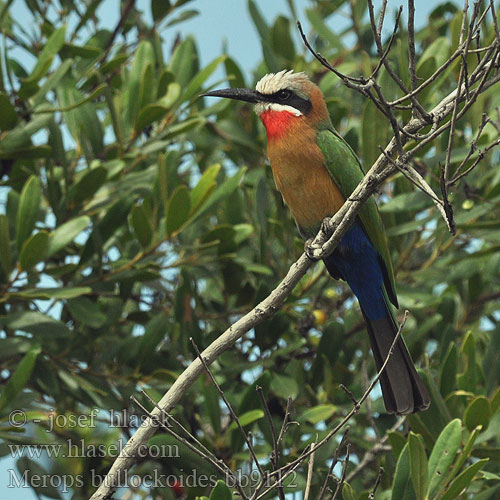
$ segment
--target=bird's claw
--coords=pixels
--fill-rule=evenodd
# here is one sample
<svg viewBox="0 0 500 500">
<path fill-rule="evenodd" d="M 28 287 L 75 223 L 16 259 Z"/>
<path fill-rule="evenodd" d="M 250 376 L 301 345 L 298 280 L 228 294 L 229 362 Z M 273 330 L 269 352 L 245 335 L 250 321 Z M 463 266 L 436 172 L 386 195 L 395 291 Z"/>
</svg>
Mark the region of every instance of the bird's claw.
<svg viewBox="0 0 500 500">
<path fill-rule="evenodd" d="M 317 261 L 321 259 L 322 248 L 321 245 L 315 244 L 314 245 L 314 241 L 311 237 L 311 239 L 309 239 L 305 242 L 304 251 L 306 255 L 309 259 L 313 261 Z"/>
<path fill-rule="evenodd" d="M 329 237 L 332 233 L 332 229 L 330 227 L 330 217 L 327 217 L 323 219 L 321 223 L 320 230 L 322 232 Z"/>
</svg>

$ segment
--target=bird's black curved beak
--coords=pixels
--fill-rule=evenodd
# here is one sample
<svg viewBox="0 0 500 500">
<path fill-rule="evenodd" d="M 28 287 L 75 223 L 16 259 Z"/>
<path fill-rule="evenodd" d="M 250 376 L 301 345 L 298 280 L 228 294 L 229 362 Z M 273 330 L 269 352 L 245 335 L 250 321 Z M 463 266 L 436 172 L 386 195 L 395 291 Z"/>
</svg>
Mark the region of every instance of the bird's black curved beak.
<svg viewBox="0 0 500 500">
<path fill-rule="evenodd" d="M 255 90 L 243 88 L 229 88 L 227 89 L 223 89 L 211 91 L 206 93 L 202 94 L 202 96 L 208 96 L 228 98 L 247 102 L 254 103 L 254 104 L 262 101 L 261 94 Z"/>
</svg>

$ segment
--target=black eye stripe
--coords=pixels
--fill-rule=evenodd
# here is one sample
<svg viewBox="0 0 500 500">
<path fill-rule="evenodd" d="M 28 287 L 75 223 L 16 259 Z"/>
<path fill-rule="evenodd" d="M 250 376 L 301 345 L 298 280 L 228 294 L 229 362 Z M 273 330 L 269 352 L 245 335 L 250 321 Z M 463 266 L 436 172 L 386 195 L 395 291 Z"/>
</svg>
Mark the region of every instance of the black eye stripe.
<svg viewBox="0 0 500 500">
<path fill-rule="evenodd" d="M 299 96 L 289 89 L 283 89 L 279 91 L 272 94 L 261 94 L 264 101 L 290 106 L 298 110 L 306 116 L 312 109 L 312 104 L 310 100 L 303 98 Z"/>
</svg>

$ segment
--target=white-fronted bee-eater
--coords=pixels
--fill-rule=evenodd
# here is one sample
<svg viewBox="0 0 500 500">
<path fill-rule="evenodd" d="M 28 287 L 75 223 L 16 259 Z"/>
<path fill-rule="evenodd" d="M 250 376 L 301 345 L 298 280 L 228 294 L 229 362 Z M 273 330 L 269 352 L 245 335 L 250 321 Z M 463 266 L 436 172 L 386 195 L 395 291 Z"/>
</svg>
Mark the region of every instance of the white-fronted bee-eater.
<svg viewBox="0 0 500 500">
<path fill-rule="evenodd" d="M 258 82 L 255 90 L 234 88 L 211 91 L 203 95 L 229 98 L 253 103 L 267 131 L 267 151 L 276 185 L 292 213 L 302 237 L 309 238 L 316 234 L 324 218 L 335 214 L 363 178 L 363 171 L 358 157 L 333 127 L 322 92 L 304 73 L 282 71 L 275 74 L 267 74 Z M 398 307 L 393 270 L 383 225 L 374 198 L 370 197 L 361 209 L 355 222 L 346 233 L 335 250 L 323 260 L 332 278 L 345 280 L 358 300 L 366 323 L 377 368 L 381 368 L 399 329 L 390 303 Z M 390 413 L 409 414 L 427 409 L 430 403 L 429 393 L 417 372 L 403 340 L 399 337 L 380 380 L 386 410 Z"/>
</svg>

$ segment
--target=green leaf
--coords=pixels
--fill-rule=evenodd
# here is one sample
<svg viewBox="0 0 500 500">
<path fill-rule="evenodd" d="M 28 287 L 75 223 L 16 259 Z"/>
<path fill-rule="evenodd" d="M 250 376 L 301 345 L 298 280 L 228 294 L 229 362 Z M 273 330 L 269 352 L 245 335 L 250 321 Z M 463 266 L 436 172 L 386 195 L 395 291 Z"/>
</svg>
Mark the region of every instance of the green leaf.
<svg viewBox="0 0 500 500">
<path fill-rule="evenodd" d="M 408 444 L 410 467 L 410 471 L 414 489 L 417 500 L 425 500 L 428 486 L 428 463 L 422 436 L 410 432 L 408 440 Z"/>
<path fill-rule="evenodd" d="M 389 125 L 383 114 L 380 112 L 372 101 L 367 100 L 365 104 L 362 119 L 362 158 L 365 171 L 371 167 L 381 153 L 380 147 L 384 148 L 387 144 L 390 137 Z"/>
<path fill-rule="evenodd" d="M 140 111 L 135 124 L 135 130 L 139 132 L 151 124 L 165 117 L 179 97 L 181 93 L 181 88 L 179 84 L 175 82 L 168 84 L 168 89 L 166 95 L 156 102 L 145 106 Z"/>
<path fill-rule="evenodd" d="M 458 360 L 458 353 L 457 348 L 455 342 L 451 342 L 446 355 L 444 361 L 441 365 L 440 384 L 440 391 L 444 398 L 445 397 L 454 390 L 456 389 L 456 384 Z"/>
<path fill-rule="evenodd" d="M 69 287 L 59 288 L 53 287 L 55 288 L 40 288 L 28 289 L 17 292 L 10 293 L 9 296 L 14 298 L 33 299 L 40 299 L 44 300 L 53 299 L 69 299 L 92 293 L 92 289 L 89 287 Z"/>
<path fill-rule="evenodd" d="M 327 41 L 330 47 L 335 48 L 340 51 L 345 51 L 344 47 L 342 43 L 342 39 L 333 31 L 330 29 L 325 21 L 325 19 L 317 9 L 309 8 L 311 9 L 306 9 L 306 14 L 309 21 L 317 34 L 325 41 Z"/>
<path fill-rule="evenodd" d="M 277 17 L 271 31 L 271 39 L 273 51 L 280 56 L 284 58 L 283 59 L 292 65 L 295 57 L 295 50 L 293 41 L 290 34 L 290 23 L 289 19 L 281 15 Z"/>
<path fill-rule="evenodd" d="M 21 249 L 19 257 L 19 265 L 21 270 L 25 271 L 31 268 L 47 257 L 49 245 L 49 234 L 45 231 L 39 231 L 25 241 Z"/>
<path fill-rule="evenodd" d="M 151 0 L 151 12 L 155 23 L 159 22 L 170 12 L 172 8 L 169 0 Z"/>
<path fill-rule="evenodd" d="M 218 480 L 210 495 L 209 500 L 232 500 L 232 496 L 231 491 L 226 484 L 222 480 Z"/>
<path fill-rule="evenodd" d="M 73 103 L 63 107 L 54 107 L 45 103 L 38 106 L 35 111 L 38 114 L 62 112 L 66 112 L 74 110 L 80 107 L 89 102 L 94 100 L 102 95 L 106 89 L 106 84 L 101 84 L 96 87 L 91 93 L 85 96 L 81 95 L 80 99 L 73 102 Z M 78 99 L 77 94 L 75 94 L 75 99 Z"/>
<path fill-rule="evenodd" d="M 461 492 L 469 486 L 472 481 L 474 477 L 483 467 L 490 459 L 482 459 L 470 466 L 461 473 L 450 485 L 440 500 L 453 500 L 457 498 Z"/>
<path fill-rule="evenodd" d="M 157 173 L 156 183 L 158 187 L 158 193 L 162 206 L 166 209 L 168 202 L 168 181 L 167 160 L 167 156 L 163 153 L 158 154 Z"/>
<path fill-rule="evenodd" d="M 130 129 L 135 123 L 139 112 L 147 102 L 143 101 L 143 92 L 146 86 L 152 84 L 152 76 L 151 72 L 156 62 L 153 46 L 148 40 L 142 40 L 136 49 L 132 65 L 129 71 L 127 81 L 127 98 L 125 110 L 124 121 L 125 126 Z"/>
<path fill-rule="evenodd" d="M 469 431 L 473 431 L 477 426 L 481 426 L 486 430 L 491 418 L 491 410 L 489 400 L 483 396 L 478 396 L 470 402 L 465 412 L 464 418 L 464 422 Z"/>
<path fill-rule="evenodd" d="M 158 81 L 157 92 L 156 94 L 158 98 L 162 97 L 168 92 L 168 87 L 171 83 L 175 82 L 175 76 L 168 68 L 163 68 L 159 76 Z M 180 84 L 177 84 L 179 87 L 180 88 Z"/>
<path fill-rule="evenodd" d="M 398 236 L 421 230 L 428 221 L 432 219 L 432 216 L 427 217 L 427 218 L 419 220 L 413 220 L 405 223 L 399 224 L 388 229 L 387 228 L 386 235 L 389 236 Z"/>
<path fill-rule="evenodd" d="M 33 311 L 20 311 L 22 312 L 11 313 L 6 316 L 0 316 L 0 324 L 4 325 L 13 330 L 19 330 L 37 335 L 65 336 L 69 334 L 69 329 L 63 322 L 56 320 L 46 315 Z"/>
<path fill-rule="evenodd" d="M 476 341 L 472 331 L 468 331 L 463 342 L 461 349 L 461 353 L 466 356 L 467 360 L 465 372 L 457 377 L 457 382 L 458 388 L 472 392 L 474 392 L 478 385 L 478 381 L 480 374 L 480 368 L 477 363 L 476 354 Z"/>
<path fill-rule="evenodd" d="M 148 323 L 144 335 L 142 336 L 137 355 L 138 361 L 138 366 L 142 366 L 149 361 L 155 350 L 167 333 L 169 324 L 168 318 L 164 314 L 160 313 L 152 318 Z"/>
<path fill-rule="evenodd" d="M 227 57 L 224 62 L 227 79 L 231 82 L 231 86 L 236 87 L 245 87 L 245 82 L 243 74 L 241 70 L 233 58 Z"/>
<path fill-rule="evenodd" d="M 178 186 L 172 194 L 167 206 L 166 223 L 166 232 L 169 236 L 178 231 L 187 220 L 188 219 L 191 207 L 190 196 L 189 191 L 186 186 Z"/>
<path fill-rule="evenodd" d="M 222 55 L 215 59 L 199 72 L 195 75 L 189 83 L 182 97 L 182 101 L 186 101 L 190 99 L 201 91 L 201 88 L 205 81 L 209 78 L 219 65 L 222 62 L 226 59 L 226 55 Z"/>
<path fill-rule="evenodd" d="M 129 222 L 132 228 L 134 234 L 137 239 L 140 243 L 143 248 L 147 248 L 150 244 L 152 240 L 153 234 L 153 229 L 151 225 L 150 218 L 146 210 L 143 205 L 134 205 L 130 213 L 129 218 Z"/>
<path fill-rule="evenodd" d="M 9 221 L 7 216 L 1 213 L 0 218 L 0 264 L 2 269 L 7 278 L 12 270 L 12 261 L 10 245 Z"/>
<path fill-rule="evenodd" d="M 77 83 L 72 74 L 68 72 L 61 80 L 57 86 L 56 91 L 59 104 L 62 109 L 68 109 L 63 114 L 65 122 L 74 140 L 79 144 L 83 151 L 88 150 L 90 146 L 95 156 L 98 156 L 104 147 L 103 139 L 104 135 L 103 127 L 97 113 L 97 107 L 92 103 L 87 102 L 89 97 L 84 95 L 78 88 Z M 97 90 L 102 89 L 102 85 Z"/>
<path fill-rule="evenodd" d="M 201 178 L 197 184 L 193 189 L 190 194 L 191 200 L 191 214 L 195 213 L 200 205 L 206 200 L 208 196 L 212 193 L 216 186 L 216 178 L 220 170 L 221 166 L 220 164 L 216 164 L 207 168 L 203 174 Z"/>
<path fill-rule="evenodd" d="M 175 18 L 169 21 L 166 25 L 166 27 L 170 27 L 174 25 L 179 23 L 184 22 L 194 17 L 199 14 L 199 11 L 194 9 L 189 9 L 191 10 L 184 10 Z M 176 7 L 178 7 L 181 3 L 185 3 L 192 0 L 182 0 L 182 2 L 177 1 L 176 3 Z"/>
<path fill-rule="evenodd" d="M 242 427 L 249 425 L 265 416 L 264 411 L 259 409 L 255 409 L 247 412 L 239 416 L 239 420 Z M 238 428 L 237 424 L 234 420 L 228 428 L 228 432 L 232 432 Z"/>
<path fill-rule="evenodd" d="M 209 379 L 206 378 L 201 380 L 203 387 L 202 394 L 204 394 L 205 399 L 205 403 L 210 420 L 215 433 L 219 434 L 221 430 L 221 410 L 219 402 L 220 400 L 219 394 L 217 388 L 213 385 Z"/>
<path fill-rule="evenodd" d="M 299 387 L 295 379 L 291 377 L 286 375 L 281 375 L 274 372 L 270 388 L 273 393 L 282 398 L 286 400 L 289 396 L 290 398 L 295 399 L 299 391 Z"/>
<path fill-rule="evenodd" d="M 30 97 L 38 91 L 38 82 L 49 70 L 54 58 L 64 45 L 64 40 L 67 27 L 63 26 L 53 32 L 45 44 L 43 49 L 37 58 L 37 62 L 32 72 L 29 77 L 23 80 L 19 92 L 19 97 L 24 100 Z"/>
<path fill-rule="evenodd" d="M 18 120 L 18 117 L 14 107 L 12 105 L 8 96 L 0 91 L 0 108 L 2 111 L 0 114 L 0 131 L 5 131 L 10 130 L 15 127 Z"/>
<path fill-rule="evenodd" d="M 413 492 L 410 479 L 410 468 L 409 447 L 407 443 L 400 454 L 396 466 L 393 482 L 391 500 L 405 500 L 410 494 L 410 488 Z"/>
<path fill-rule="evenodd" d="M 182 90 L 181 86 L 176 82 L 170 82 L 167 87 L 166 93 L 159 99 L 158 104 L 162 106 L 169 111 L 173 107 L 175 103 L 179 98 L 181 94 Z"/>
<path fill-rule="evenodd" d="M 263 39 L 270 39 L 270 29 L 267 24 L 264 18 L 258 9 L 256 4 L 255 4 L 254 0 L 249 0 L 248 5 L 249 12 L 251 16 L 257 30 L 262 40 Z"/>
<path fill-rule="evenodd" d="M 31 121 L 28 122 L 22 121 L 14 128 L 5 134 L 5 135 L 0 142 L 0 157 L 13 158 L 22 158 L 26 157 L 24 150 L 27 148 L 34 148 L 31 144 L 31 137 L 41 129 L 49 126 L 53 118 L 49 115 L 42 115 L 38 116 L 34 116 Z M 46 148 L 46 146 L 38 146 L 37 148 Z"/>
<path fill-rule="evenodd" d="M 396 460 L 405 446 L 407 442 L 406 438 L 399 432 L 394 431 L 392 432 L 388 432 L 389 441 L 391 445 Z"/>
<path fill-rule="evenodd" d="M 63 224 L 50 233 L 49 238 L 48 257 L 56 253 L 65 247 L 70 243 L 83 231 L 90 225 L 90 218 L 87 216 L 79 216 Z"/>
<path fill-rule="evenodd" d="M 169 65 L 169 70 L 175 75 L 176 81 L 182 87 L 186 87 L 197 71 L 197 64 L 198 57 L 196 51 L 196 46 L 192 36 L 188 36 L 185 40 L 180 43 L 175 49 Z"/>
<path fill-rule="evenodd" d="M 92 257 L 101 253 L 104 246 L 127 217 L 134 199 L 129 196 L 120 199 L 107 209 L 103 218 L 96 224 L 81 253 L 80 264 L 87 262 Z"/>
<path fill-rule="evenodd" d="M 307 410 L 301 415 L 300 420 L 309 422 L 315 424 L 322 422 L 328 419 L 335 413 L 336 409 L 335 405 L 328 404 L 324 404 L 313 407 Z"/>
<path fill-rule="evenodd" d="M 196 116 L 196 117 L 177 123 L 173 125 L 168 128 L 168 133 L 167 137 L 170 138 L 186 133 L 193 130 L 197 128 L 201 129 L 207 122 L 207 118 L 200 116 Z"/>
<path fill-rule="evenodd" d="M 40 346 L 35 345 L 23 358 L 19 363 L 16 369 L 5 386 L 0 397 L 0 410 L 4 409 L 16 396 L 24 387 L 27 383 L 33 371 L 37 357 L 41 350 Z"/>
<path fill-rule="evenodd" d="M 31 234 L 35 226 L 38 216 L 41 199 L 41 190 L 39 181 L 36 176 L 31 176 L 24 185 L 20 195 L 19 206 L 17 216 L 17 247 L 19 251 L 23 244 Z"/>
<path fill-rule="evenodd" d="M 488 488 L 480 493 L 476 493 L 474 496 L 474 500 L 497 500 L 499 496 L 500 488 L 500 481 L 497 481 L 495 485 Z"/>
<path fill-rule="evenodd" d="M 205 202 L 203 202 L 197 213 L 197 217 L 206 211 L 215 204 L 228 196 L 233 193 L 238 186 L 246 171 L 246 167 L 242 167 L 236 174 L 225 181 L 210 195 L 208 197 Z"/>
<path fill-rule="evenodd" d="M 432 499 L 442 481 L 443 481 L 453 462 L 460 445 L 462 436 L 461 423 L 460 419 L 454 419 L 446 425 L 446 426 L 441 432 L 434 446 L 429 459 L 428 467 L 429 487 L 428 485 L 427 496 Z"/>
<path fill-rule="evenodd" d="M 480 433 L 481 433 L 482 427 L 478 426 L 471 432 L 464 448 L 462 452 L 459 454 L 458 459 L 453 468 L 450 475 L 446 479 L 450 482 L 452 478 L 456 476 L 466 461 L 471 455 L 473 450 L 473 447 Z"/>
<path fill-rule="evenodd" d="M 343 500 L 356 500 L 356 496 L 354 491 L 352 487 L 349 483 L 345 482 L 344 483 L 342 489 L 342 494 Z"/>
<path fill-rule="evenodd" d="M 17 160 L 29 160 L 46 158 L 50 158 L 53 153 L 52 148 L 46 145 L 38 146 L 29 146 L 27 145 L 17 150 L 11 150 L 8 152 L 2 152 L 0 149 L 0 159 L 10 159 L 14 158 Z M 4 146 L 5 141 L 0 144 L 0 148 L 3 144 Z"/>
<path fill-rule="evenodd" d="M 108 173 L 107 169 L 101 165 L 86 171 L 78 181 L 78 182 L 71 187 L 69 193 L 70 201 L 75 205 L 79 205 L 85 200 L 91 198 L 104 183 L 106 180 Z"/>
<path fill-rule="evenodd" d="M 64 43 L 61 53 L 62 58 L 64 58 L 66 63 L 67 58 L 72 57 L 79 57 L 87 59 L 95 59 L 99 57 L 102 53 L 101 49 L 97 47 L 89 45 L 76 45 L 72 43 Z"/>
<path fill-rule="evenodd" d="M 403 193 L 395 196 L 387 203 L 380 206 L 380 211 L 383 213 L 399 213 L 407 211 L 416 211 L 429 206 L 429 197 L 419 190 Z"/>
<path fill-rule="evenodd" d="M 254 0 L 249 0 L 248 5 L 249 13 L 260 36 L 264 59 L 270 71 L 275 72 L 279 71 L 281 68 L 279 61 L 272 49 L 271 42 L 271 31 L 264 18 L 257 6 Z"/>
<path fill-rule="evenodd" d="M 450 50 L 450 41 L 448 37 L 438 37 L 428 46 L 418 61 L 416 69 L 419 78 L 428 78 L 434 70 L 445 62 L 448 57 Z M 427 65 L 430 61 L 432 61 L 432 65 Z"/>
<path fill-rule="evenodd" d="M 78 297 L 67 301 L 66 306 L 73 318 L 83 324 L 94 328 L 98 328 L 105 324 L 107 317 L 100 309 L 98 303 L 86 297 Z"/>
<path fill-rule="evenodd" d="M 38 91 L 33 95 L 31 99 L 34 106 L 38 106 L 41 102 L 42 103 L 47 93 L 56 88 L 62 79 L 70 69 L 74 62 L 72 59 L 65 59 L 59 67 L 57 67 L 53 73 L 48 76 Z"/>
</svg>

